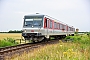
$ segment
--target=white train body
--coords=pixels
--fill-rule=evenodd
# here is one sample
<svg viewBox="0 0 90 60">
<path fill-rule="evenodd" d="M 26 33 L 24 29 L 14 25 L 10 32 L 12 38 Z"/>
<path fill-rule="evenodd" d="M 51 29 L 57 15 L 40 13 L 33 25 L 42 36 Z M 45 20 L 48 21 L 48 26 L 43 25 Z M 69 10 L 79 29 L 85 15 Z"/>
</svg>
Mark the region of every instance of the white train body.
<svg viewBox="0 0 90 60">
<path fill-rule="evenodd" d="M 46 15 L 34 14 L 36 15 L 25 15 L 24 18 L 23 28 L 22 31 L 23 29 L 22 35 L 26 40 L 30 39 L 29 40 L 37 41 L 41 40 L 45 38 L 50 38 L 50 36 L 61 36 L 74 35 L 75 29 L 75 28 L 69 26 L 53 18 Z"/>
</svg>

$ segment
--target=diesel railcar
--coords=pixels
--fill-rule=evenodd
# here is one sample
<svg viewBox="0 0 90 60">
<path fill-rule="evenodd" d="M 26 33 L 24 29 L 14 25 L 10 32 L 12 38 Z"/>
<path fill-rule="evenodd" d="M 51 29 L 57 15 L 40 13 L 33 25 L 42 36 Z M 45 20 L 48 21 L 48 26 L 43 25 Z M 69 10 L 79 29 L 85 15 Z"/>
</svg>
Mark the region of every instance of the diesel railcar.
<svg viewBox="0 0 90 60">
<path fill-rule="evenodd" d="M 66 24 L 61 22 L 61 21 L 55 19 L 47 15 L 35 14 L 31 15 L 25 15 L 24 17 L 23 30 L 22 28 L 23 33 L 22 31 L 22 36 L 23 36 L 25 40 L 32 40 L 34 42 L 43 41 L 41 40 L 47 39 L 47 40 L 52 36 L 57 38 L 64 37 L 70 35 L 74 35 L 75 29 L 73 26 L 70 26 Z"/>
</svg>

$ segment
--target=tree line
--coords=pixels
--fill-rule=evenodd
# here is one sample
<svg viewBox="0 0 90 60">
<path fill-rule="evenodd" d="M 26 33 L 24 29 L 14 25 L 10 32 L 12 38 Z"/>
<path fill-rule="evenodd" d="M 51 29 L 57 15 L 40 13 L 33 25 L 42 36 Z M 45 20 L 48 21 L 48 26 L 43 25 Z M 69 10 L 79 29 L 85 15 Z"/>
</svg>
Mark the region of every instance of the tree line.
<svg viewBox="0 0 90 60">
<path fill-rule="evenodd" d="M 7 32 L 0 32 L 1 33 L 22 33 L 22 30 L 11 30 Z"/>
</svg>

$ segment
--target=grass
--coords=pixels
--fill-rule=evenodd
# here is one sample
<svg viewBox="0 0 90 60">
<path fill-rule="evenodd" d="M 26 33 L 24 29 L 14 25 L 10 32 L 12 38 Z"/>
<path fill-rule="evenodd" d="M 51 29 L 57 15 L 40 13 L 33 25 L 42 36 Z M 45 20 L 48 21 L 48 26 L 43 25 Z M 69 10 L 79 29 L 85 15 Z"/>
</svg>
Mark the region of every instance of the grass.
<svg viewBox="0 0 90 60">
<path fill-rule="evenodd" d="M 16 45 L 19 43 L 17 42 L 15 42 L 15 40 L 11 38 L 7 38 L 7 39 L 0 40 L 0 47 L 3 47 Z"/>
<path fill-rule="evenodd" d="M 50 45 L 46 45 L 46 46 L 35 49 L 32 51 L 31 52 L 22 54 L 22 55 L 15 58 L 12 58 L 12 60 L 90 60 L 90 39 L 89 38 L 90 36 L 84 35 L 80 36 L 82 35 L 78 36 L 74 36 L 66 37 L 66 39 L 72 39 L 73 42 L 68 42 L 64 43 L 60 40 L 61 41 L 57 44 Z"/>
</svg>

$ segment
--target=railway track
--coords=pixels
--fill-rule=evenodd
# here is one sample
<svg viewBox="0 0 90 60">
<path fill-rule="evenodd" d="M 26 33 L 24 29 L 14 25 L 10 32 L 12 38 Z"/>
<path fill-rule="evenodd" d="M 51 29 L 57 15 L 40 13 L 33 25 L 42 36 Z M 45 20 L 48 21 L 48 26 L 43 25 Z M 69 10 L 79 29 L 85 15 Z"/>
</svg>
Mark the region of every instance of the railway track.
<svg viewBox="0 0 90 60">
<path fill-rule="evenodd" d="M 19 56 L 25 52 L 27 53 L 31 51 L 30 50 L 37 48 L 41 46 L 43 46 L 47 44 L 53 44 L 58 43 L 59 40 L 50 40 L 52 41 L 38 43 L 34 44 L 36 43 L 30 43 L 22 44 L 14 46 L 7 47 L 1 48 L 0 49 L 0 60 L 11 59 L 13 55 L 15 55 Z"/>
</svg>

